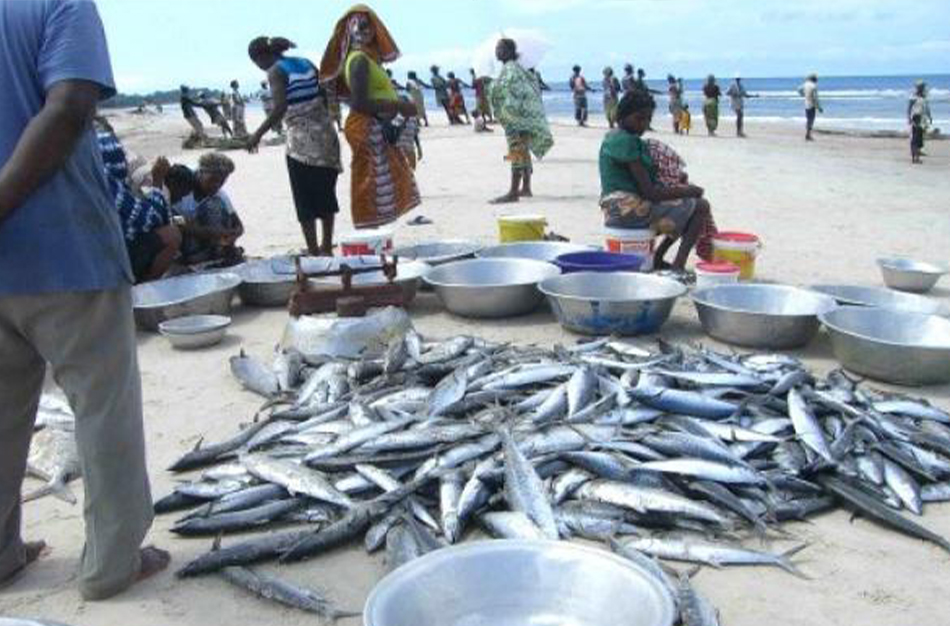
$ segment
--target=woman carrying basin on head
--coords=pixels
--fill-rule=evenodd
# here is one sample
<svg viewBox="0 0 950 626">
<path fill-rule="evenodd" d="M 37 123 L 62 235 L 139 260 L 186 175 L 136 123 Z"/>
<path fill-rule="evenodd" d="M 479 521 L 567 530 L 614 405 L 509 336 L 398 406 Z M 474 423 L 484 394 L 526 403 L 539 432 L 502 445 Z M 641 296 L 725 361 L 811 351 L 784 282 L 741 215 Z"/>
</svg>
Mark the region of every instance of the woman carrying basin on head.
<svg viewBox="0 0 950 626">
<path fill-rule="evenodd" d="M 355 228 L 373 227 L 392 222 L 419 204 L 420 200 L 413 173 L 402 151 L 398 146 L 399 132 L 393 121 L 396 116 L 413 117 L 417 112 L 413 102 L 400 100 L 381 64 L 394 61 L 401 54 L 387 28 L 371 9 L 363 4 L 351 8 L 338 22 L 321 61 L 322 81 L 334 83 L 338 96 L 349 98 L 350 111 L 345 124 L 345 135 L 352 151 L 351 180 L 351 209 Z"/>
<path fill-rule="evenodd" d="M 670 268 L 683 271 L 690 252 L 702 234 L 710 215 L 710 205 L 703 197 L 703 188 L 690 184 L 667 186 L 661 185 L 658 180 L 658 167 L 646 142 L 641 137 L 650 126 L 656 102 L 649 93 L 636 90 L 624 95 L 618 107 L 618 129 L 610 132 L 605 137 L 600 148 L 599 165 L 601 184 L 601 205 L 607 227 L 627 229 L 653 229 L 666 236 L 655 252 L 654 267 L 658 269 Z M 676 240 L 680 240 L 680 246 L 671 266 L 663 258 Z"/>
</svg>

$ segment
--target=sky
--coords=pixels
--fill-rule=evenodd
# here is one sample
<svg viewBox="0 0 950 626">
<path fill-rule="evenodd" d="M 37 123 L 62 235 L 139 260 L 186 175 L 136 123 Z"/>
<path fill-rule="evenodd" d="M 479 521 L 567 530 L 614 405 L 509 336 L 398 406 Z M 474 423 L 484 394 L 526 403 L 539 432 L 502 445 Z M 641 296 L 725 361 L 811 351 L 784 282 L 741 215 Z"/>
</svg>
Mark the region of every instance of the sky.
<svg viewBox="0 0 950 626">
<path fill-rule="evenodd" d="M 424 72 L 432 63 L 466 74 L 478 49 L 501 32 L 528 32 L 547 42 L 548 49 L 539 66 L 546 80 L 566 79 L 571 65 L 580 64 L 589 76 L 597 76 L 606 64 L 618 69 L 628 62 L 645 69 L 649 77 L 660 78 L 669 73 L 688 78 L 708 75 L 762 77 L 801 76 L 813 71 L 823 75 L 874 75 L 950 73 L 950 2 L 944 0 L 651 0 L 379 0 L 371 4 L 390 29 L 404 55 L 392 68 L 399 79 L 411 68 Z M 299 44 L 296 53 L 319 61 L 335 22 L 352 3 L 333 0 L 96 0 L 107 31 L 118 90 L 127 93 L 142 93 L 188 85 L 223 89 L 233 78 L 248 86 L 265 78 L 246 56 L 247 43 L 257 35 L 284 36 Z"/>
</svg>

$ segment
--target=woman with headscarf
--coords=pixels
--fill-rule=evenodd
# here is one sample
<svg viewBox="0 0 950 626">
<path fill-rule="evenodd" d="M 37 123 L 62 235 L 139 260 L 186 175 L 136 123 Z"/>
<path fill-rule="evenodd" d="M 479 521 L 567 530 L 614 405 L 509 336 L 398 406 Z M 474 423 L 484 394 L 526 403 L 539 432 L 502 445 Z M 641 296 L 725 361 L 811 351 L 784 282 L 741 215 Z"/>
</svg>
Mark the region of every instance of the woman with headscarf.
<svg viewBox="0 0 950 626">
<path fill-rule="evenodd" d="M 325 82 L 333 82 L 340 97 L 349 97 L 350 111 L 345 124 L 345 135 L 352 151 L 351 180 L 351 209 L 355 228 L 375 227 L 392 222 L 419 204 L 420 200 L 413 173 L 402 150 L 398 147 L 399 131 L 392 121 L 395 116 L 412 117 L 417 114 L 415 105 L 407 100 L 400 100 L 381 64 L 391 62 L 399 57 L 400 52 L 388 30 L 372 10 L 364 5 L 355 5 L 338 22 L 321 61 L 321 73 Z"/>
<path fill-rule="evenodd" d="M 719 121 L 719 100 L 721 96 L 721 90 L 716 81 L 714 75 L 710 74 L 703 88 L 703 93 L 705 98 L 703 110 L 705 123 L 709 136 L 715 136 Z"/>
<path fill-rule="evenodd" d="M 313 63 L 304 58 L 284 56 L 284 52 L 296 46 L 282 37 L 258 37 L 250 42 L 248 52 L 251 59 L 259 68 L 267 72 L 272 99 L 272 107 L 265 120 L 248 140 L 248 149 L 254 151 L 267 131 L 283 122 L 287 126 L 286 161 L 297 217 L 310 255 L 332 256 L 334 221 L 339 209 L 336 192 L 337 177 L 342 170 L 338 137 L 329 108 L 329 100 L 325 90 L 320 87 L 317 70 Z M 318 245 L 316 227 L 317 220 L 321 222 L 322 237 Z"/>
<path fill-rule="evenodd" d="M 493 204 L 517 202 L 521 196 L 531 196 L 532 154 L 540 159 L 550 150 L 554 142 L 546 118 L 539 83 L 536 78 L 519 64 L 515 40 L 504 38 L 498 41 L 496 48 L 496 57 L 503 65 L 500 75 L 492 84 L 491 99 L 496 118 L 504 129 L 508 147 L 507 159 L 511 165 L 511 184 L 508 193 L 493 200 Z"/>
</svg>

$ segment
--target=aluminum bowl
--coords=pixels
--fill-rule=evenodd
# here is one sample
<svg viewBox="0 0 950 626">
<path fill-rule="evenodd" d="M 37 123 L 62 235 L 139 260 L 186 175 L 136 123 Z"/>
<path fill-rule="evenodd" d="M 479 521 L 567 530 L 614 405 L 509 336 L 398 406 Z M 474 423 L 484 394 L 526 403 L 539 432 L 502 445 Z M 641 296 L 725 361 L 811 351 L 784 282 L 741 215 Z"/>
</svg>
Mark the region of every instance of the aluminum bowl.
<svg viewBox="0 0 950 626">
<path fill-rule="evenodd" d="M 915 386 L 950 382 L 950 321 L 938 316 L 901 311 L 861 307 L 842 307 L 837 310 L 823 314 L 821 320 L 829 330 L 834 354 L 844 367 L 858 374 L 892 383 Z"/>
<path fill-rule="evenodd" d="M 656 332 L 668 318 L 677 298 L 685 294 L 688 288 L 673 279 L 642 274 L 630 273 L 579 272 L 547 279 L 539 285 L 539 290 L 547 296 L 552 309 L 563 327 L 582 334 L 591 335 L 636 335 Z"/>
<path fill-rule="evenodd" d="M 871 287 L 848 285 L 815 285 L 810 289 L 831 296 L 840 304 L 882 308 L 927 314 L 945 315 L 947 310 L 938 302 L 922 296 L 899 292 L 894 290 L 880 287 Z"/>
<path fill-rule="evenodd" d="M 402 287 L 407 305 L 415 298 L 423 277 L 429 273 L 432 268 L 427 264 L 421 261 L 400 261 L 397 266 L 397 274 L 392 283 Z M 352 280 L 352 286 L 373 286 L 390 284 L 382 270 L 378 270 L 366 273 L 353 275 Z M 307 279 L 310 285 L 317 288 L 329 286 L 338 287 L 342 284 L 340 276 Z M 341 259 L 340 263 L 353 259 L 358 261 L 353 264 L 353 268 L 368 265 L 367 259 L 374 259 L 373 265 L 379 265 L 379 259 L 375 257 L 347 257 Z"/>
<path fill-rule="evenodd" d="M 674 604 L 671 595 L 657 579 L 629 561 L 604 550 L 563 542 L 500 540 L 490 540 L 441 549 L 414 560 L 392 572 L 376 585 L 365 604 L 363 626 L 511 626 L 520 625 L 599 626 L 618 623 L 627 626 L 670 626 L 674 620 Z"/>
<path fill-rule="evenodd" d="M 458 260 L 474 257 L 481 248 L 481 246 L 472 242 L 461 240 L 445 240 L 428 242 L 396 248 L 391 254 L 402 259 L 423 261 L 431 266 L 435 266 Z"/>
<path fill-rule="evenodd" d="M 944 264 L 940 265 L 903 258 L 884 258 L 877 261 L 882 273 L 885 284 L 892 289 L 915 293 L 924 293 L 930 291 L 944 274 L 950 273 L 950 267 Z"/>
<path fill-rule="evenodd" d="M 141 284 L 133 287 L 133 298 L 134 316 L 138 327 L 145 330 L 156 331 L 161 322 L 180 317 L 209 314 L 229 315 L 233 296 L 241 281 L 240 275 L 228 272 L 213 273 L 179 276 Z"/>
<path fill-rule="evenodd" d="M 173 347 L 183 349 L 194 349 L 214 345 L 218 343 L 224 338 L 227 328 L 231 323 L 231 317 L 219 315 L 193 315 L 169 320 L 161 323 L 158 328 L 159 332 L 168 339 Z"/>
<path fill-rule="evenodd" d="M 475 259 L 458 261 L 433 268 L 425 278 L 426 282 L 434 287 L 436 293 L 449 311 L 459 316 L 479 318 L 501 318 L 526 314 L 537 308 L 544 298 L 536 286 L 539 282 L 560 274 L 559 269 L 550 263 L 524 259 Z"/>
<path fill-rule="evenodd" d="M 294 276 L 275 272 L 270 259 L 265 259 L 249 262 L 235 268 L 235 273 L 242 277 L 242 282 L 238 289 L 239 294 L 243 303 L 250 306 L 271 307 L 278 307 L 286 305 L 295 286 Z"/>
<path fill-rule="evenodd" d="M 517 242 L 499 245 L 482 249 L 475 255 L 479 258 L 507 258 L 526 259 L 540 261 L 552 262 L 560 255 L 579 252 L 590 252 L 593 247 L 563 242 L 554 242 L 538 241 L 536 242 Z"/>
<path fill-rule="evenodd" d="M 712 337 L 728 343 L 746 347 L 768 349 L 783 349 L 799 347 L 808 343 L 817 333 L 820 327 L 818 315 L 835 309 L 838 305 L 832 297 L 800 288 L 780 285 L 748 284 L 723 284 L 695 291 L 692 298 L 705 332 Z"/>
</svg>

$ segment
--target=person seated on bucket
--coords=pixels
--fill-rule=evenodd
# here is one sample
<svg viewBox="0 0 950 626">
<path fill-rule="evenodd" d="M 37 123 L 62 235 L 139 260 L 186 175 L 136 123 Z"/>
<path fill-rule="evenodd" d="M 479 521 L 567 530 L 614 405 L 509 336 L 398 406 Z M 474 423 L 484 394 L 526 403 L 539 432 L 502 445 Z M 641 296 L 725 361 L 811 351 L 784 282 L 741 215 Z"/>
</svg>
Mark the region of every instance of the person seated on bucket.
<svg viewBox="0 0 950 626">
<path fill-rule="evenodd" d="M 653 97 L 647 92 L 635 90 L 624 95 L 618 106 L 618 129 L 609 132 L 603 140 L 599 155 L 599 168 L 601 183 L 601 206 L 607 227 L 623 229 L 651 229 L 665 236 L 655 252 L 653 265 L 655 269 L 667 269 L 684 270 L 689 254 L 702 234 L 711 213 L 710 205 L 703 197 L 704 190 L 696 185 L 660 186 L 657 180 L 658 169 L 642 136 L 649 127 L 656 106 Z M 681 243 L 672 264 L 667 263 L 664 257 L 677 239 Z"/>
</svg>

